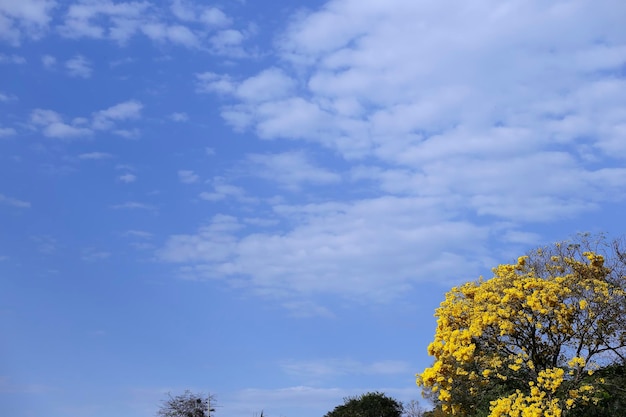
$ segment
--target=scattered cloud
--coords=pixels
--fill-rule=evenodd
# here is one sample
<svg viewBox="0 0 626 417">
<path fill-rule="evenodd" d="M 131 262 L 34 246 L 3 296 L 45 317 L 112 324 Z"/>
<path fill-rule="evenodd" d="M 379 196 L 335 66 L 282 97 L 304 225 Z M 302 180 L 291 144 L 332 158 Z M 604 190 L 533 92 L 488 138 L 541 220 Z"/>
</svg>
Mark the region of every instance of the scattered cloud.
<svg viewBox="0 0 626 417">
<path fill-rule="evenodd" d="M 112 158 L 113 155 L 109 153 L 103 152 L 92 152 L 88 153 L 84 153 L 79 155 L 78 156 L 79 159 L 88 160 L 99 160 Z"/>
<path fill-rule="evenodd" d="M 133 174 L 129 173 L 128 173 L 118 176 L 118 180 L 124 183 L 131 183 L 136 181 L 137 180 L 137 176 Z"/>
<path fill-rule="evenodd" d="M 209 39 L 209 41 L 213 48 L 213 51 L 219 54 L 237 57 L 245 56 L 246 54 L 243 49 L 242 46 L 245 36 L 243 32 L 235 29 L 226 29 L 218 32 Z"/>
<path fill-rule="evenodd" d="M 108 39 L 124 45 L 133 37 L 141 34 L 153 41 L 161 43 L 165 42 L 190 48 L 207 50 L 205 38 L 208 34 L 215 32 L 208 41 L 214 53 L 223 53 L 232 55 L 234 51 L 241 53 L 239 46 L 244 36 L 240 31 L 226 28 L 232 24 L 232 20 L 220 9 L 214 6 L 204 6 L 184 1 L 173 1 L 168 10 L 147 2 L 139 1 L 113 4 L 104 0 L 88 1 L 70 5 L 59 30 L 62 35 L 69 38 L 79 38 Z"/>
<path fill-rule="evenodd" d="M 194 48 L 199 46 L 201 42 L 195 33 L 187 27 L 182 25 L 168 25 L 160 23 L 149 23 L 142 26 L 141 30 L 146 36 L 155 41 L 162 42 L 166 41 L 184 46 L 190 48 Z"/>
<path fill-rule="evenodd" d="M 257 201 L 255 198 L 247 196 L 245 190 L 242 188 L 231 184 L 225 183 L 223 178 L 219 177 L 213 179 L 213 192 L 203 192 L 199 194 L 199 198 L 208 201 L 214 202 L 224 200 L 229 198 L 233 198 L 241 202 L 252 203 Z"/>
<path fill-rule="evenodd" d="M 19 46 L 24 37 L 37 39 L 45 32 L 51 19 L 51 12 L 56 6 L 56 1 L 52 0 L 23 0 L 19 1 L 6 1 L 0 2 L 0 41 L 4 41 L 13 46 Z"/>
<path fill-rule="evenodd" d="M 178 173 L 178 177 L 180 181 L 181 182 L 187 184 L 195 183 L 199 180 L 199 176 L 193 171 L 189 170 L 179 170 Z"/>
<path fill-rule="evenodd" d="M 114 3 L 104 0 L 96 0 L 87 2 L 81 2 L 70 5 L 65 16 L 63 25 L 59 29 L 62 35 L 69 38 L 88 38 L 103 39 L 108 38 L 121 43 L 125 43 L 137 32 L 138 28 L 151 7 L 150 3 L 135 1 L 137 2 Z"/>
<path fill-rule="evenodd" d="M 209 6 L 203 6 L 190 2 L 179 0 L 174 0 L 171 5 L 171 12 L 180 20 L 188 22 L 200 22 L 210 28 L 216 28 L 228 26 L 232 24 L 232 20 L 226 16 L 226 14 L 217 7 Z"/>
<path fill-rule="evenodd" d="M 347 358 L 339 359 L 310 360 L 306 361 L 292 360 L 285 361 L 280 364 L 281 369 L 288 374 L 300 377 L 318 379 L 338 376 L 343 375 L 384 375 L 411 374 L 412 370 L 411 365 L 405 361 L 386 360 L 369 363 L 365 363 Z"/>
<path fill-rule="evenodd" d="M 99 250 L 92 248 L 87 248 L 82 251 L 81 257 L 83 261 L 90 262 L 98 261 L 106 259 L 112 255 L 108 252 Z"/>
<path fill-rule="evenodd" d="M 188 117 L 187 113 L 181 112 L 174 112 L 176 113 L 172 113 L 169 117 L 172 121 L 179 122 L 185 122 L 189 120 L 189 115 Z"/>
<path fill-rule="evenodd" d="M 150 239 L 154 236 L 152 233 L 140 230 L 129 230 L 125 232 L 122 234 L 126 237 L 142 239 Z"/>
<path fill-rule="evenodd" d="M 132 140 L 137 139 L 141 136 L 141 132 L 138 128 L 134 128 L 132 129 L 117 129 L 113 131 L 113 133 L 126 139 L 130 139 Z"/>
<path fill-rule="evenodd" d="M 8 55 L 0 54 L 0 64 L 8 63 L 13 64 L 25 64 L 27 60 L 23 57 L 18 55 Z"/>
<path fill-rule="evenodd" d="M 65 121 L 62 115 L 52 110 L 44 109 L 36 109 L 31 112 L 30 122 L 33 126 L 41 129 L 44 136 L 63 139 L 71 139 L 91 136 L 97 131 L 104 131 L 111 130 L 114 134 L 131 139 L 137 138 L 140 134 L 139 129 L 116 129 L 117 124 L 123 122 L 140 118 L 141 112 L 143 106 L 139 101 L 133 100 L 129 100 L 112 106 L 104 110 L 98 111 L 93 113 L 90 119 L 83 117 L 78 117 L 73 119 L 69 122 Z"/>
<path fill-rule="evenodd" d="M 90 62 L 81 55 L 76 55 L 76 56 L 65 62 L 65 66 L 70 76 L 75 77 L 86 78 L 90 78 L 92 74 L 93 70 Z"/>
<path fill-rule="evenodd" d="M 340 182 L 342 177 L 328 169 L 317 167 L 311 163 L 309 159 L 305 153 L 300 151 L 294 152 L 286 152 L 275 154 L 252 154 L 248 155 L 247 160 L 250 165 L 249 170 L 257 176 L 276 182 L 281 186 L 291 190 L 298 190 L 303 184 L 312 185 L 326 185 Z"/>
<path fill-rule="evenodd" d="M 32 111 L 30 120 L 32 124 L 42 129 L 42 133 L 47 137 L 65 139 L 71 139 L 90 136 L 93 132 L 90 128 L 85 126 L 82 120 L 75 120 L 69 123 L 64 122 L 63 117 L 55 111 L 43 109 L 36 109 Z"/>
<path fill-rule="evenodd" d="M 245 287 L 265 296 L 298 300 L 304 298 L 313 302 L 318 295 L 333 295 L 361 302 L 383 303 L 399 297 L 411 286 L 419 282 L 455 282 L 462 277 L 472 276 L 493 263 L 485 248 L 489 235 L 488 228 L 475 225 L 468 221 L 454 219 L 455 215 L 442 209 L 447 206 L 453 211 L 454 201 L 446 202 L 439 199 L 401 198 L 388 196 L 346 203 L 329 203 L 274 206 L 274 215 L 295 227 L 289 230 L 246 233 L 246 224 L 231 216 L 217 215 L 208 226 L 201 227 L 195 234 L 171 236 L 157 255 L 162 261 L 182 264 L 181 273 L 199 278 L 221 278 L 245 283 Z"/>
<path fill-rule="evenodd" d="M 0 102 L 8 102 L 16 99 L 14 98 L 16 97 L 9 95 L 5 94 L 1 92 L 0 93 Z"/>
<path fill-rule="evenodd" d="M 41 59 L 42 60 L 42 64 L 46 69 L 50 69 L 56 66 L 57 60 L 54 56 L 48 55 L 43 55 Z"/>
<path fill-rule="evenodd" d="M 47 235 L 41 235 L 39 236 L 32 236 L 31 239 L 37 246 L 37 250 L 41 253 L 47 255 L 54 253 L 57 249 L 59 245 L 57 239 L 51 236 Z"/>
<path fill-rule="evenodd" d="M 0 195 L 0 204 L 7 205 L 18 208 L 29 208 L 31 207 L 31 203 L 26 201 L 21 200 L 1 194 Z"/>
<path fill-rule="evenodd" d="M 17 133 L 15 129 L 13 128 L 7 128 L 0 126 L 0 138 L 6 137 L 13 136 Z"/>
<path fill-rule="evenodd" d="M 153 205 L 132 201 L 128 201 L 130 202 L 125 202 L 120 204 L 112 205 L 111 208 L 117 210 L 149 210 L 151 211 L 156 209 Z"/>
<path fill-rule="evenodd" d="M 103 130 L 111 129 L 116 121 L 124 121 L 139 118 L 144 105 L 140 102 L 135 100 L 129 100 L 120 103 L 98 112 L 94 113 L 92 124 L 94 129 Z"/>
<path fill-rule="evenodd" d="M 49 392 L 54 391 L 53 387 L 41 384 L 24 384 L 15 382 L 8 378 L 4 376 L 0 376 L 0 393 L 19 394 L 40 394 Z"/>
</svg>

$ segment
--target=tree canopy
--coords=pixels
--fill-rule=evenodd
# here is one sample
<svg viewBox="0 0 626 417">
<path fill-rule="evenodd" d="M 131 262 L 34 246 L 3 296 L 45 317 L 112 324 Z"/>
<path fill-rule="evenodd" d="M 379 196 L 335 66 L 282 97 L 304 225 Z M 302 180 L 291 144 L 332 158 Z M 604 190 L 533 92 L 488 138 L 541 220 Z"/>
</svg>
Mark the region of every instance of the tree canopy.
<svg viewBox="0 0 626 417">
<path fill-rule="evenodd" d="M 468 282 L 449 291 L 435 314 L 438 320 L 434 339 L 427 352 L 435 358 L 433 365 L 417 375 L 417 381 L 435 401 L 440 411 L 455 415 L 502 417 L 506 416 L 539 417 L 575 416 L 583 410 L 592 408 L 615 407 L 617 397 L 625 398 L 612 382 L 622 381 L 626 352 L 626 256 L 621 242 L 582 236 L 573 242 L 558 243 L 550 247 L 538 249 L 510 264 L 494 267 L 492 279 Z"/>
<path fill-rule="evenodd" d="M 344 404 L 338 406 L 333 410 L 327 413 L 324 417 L 401 417 L 403 410 L 402 403 L 379 392 L 371 392 L 355 397 L 349 397 L 344 399 Z"/>
<path fill-rule="evenodd" d="M 210 417 L 215 410 L 213 407 L 215 399 L 212 395 L 195 394 L 187 390 L 183 394 L 172 397 L 172 396 L 168 394 L 169 398 L 165 400 L 157 413 L 157 417 Z"/>
</svg>

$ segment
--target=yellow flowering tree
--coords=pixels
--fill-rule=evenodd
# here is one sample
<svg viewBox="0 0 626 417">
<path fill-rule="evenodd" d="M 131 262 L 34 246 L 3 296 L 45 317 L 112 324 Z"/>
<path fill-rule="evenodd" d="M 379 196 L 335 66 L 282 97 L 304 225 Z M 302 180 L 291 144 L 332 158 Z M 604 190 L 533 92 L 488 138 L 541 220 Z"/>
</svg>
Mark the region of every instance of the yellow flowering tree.
<svg viewBox="0 0 626 417">
<path fill-rule="evenodd" d="M 417 375 L 417 383 L 430 393 L 443 412 L 450 415 L 504 417 L 566 417 L 571 410 L 592 405 L 601 399 L 602 381 L 592 376 L 595 371 L 609 365 L 623 364 L 626 353 L 626 258 L 618 242 L 593 242 L 586 236 L 574 243 L 561 243 L 549 248 L 542 248 L 518 259 L 516 263 L 497 266 L 493 271 L 493 278 L 466 283 L 449 291 L 435 314 L 438 321 L 434 340 L 428 347 L 428 353 L 435 358 L 433 365 Z"/>
</svg>

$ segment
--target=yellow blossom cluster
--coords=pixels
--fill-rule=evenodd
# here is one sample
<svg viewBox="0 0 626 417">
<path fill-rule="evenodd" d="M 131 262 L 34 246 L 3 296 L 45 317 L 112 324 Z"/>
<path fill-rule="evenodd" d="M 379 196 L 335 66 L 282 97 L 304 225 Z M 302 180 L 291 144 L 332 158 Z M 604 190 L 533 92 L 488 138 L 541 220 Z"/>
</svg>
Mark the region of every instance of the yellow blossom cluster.
<svg viewBox="0 0 626 417">
<path fill-rule="evenodd" d="M 585 252 L 583 257 L 553 256 L 540 268 L 527 257 L 520 257 L 516 264 L 501 265 L 493 270 L 494 278 L 466 283 L 450 290 L 436 311 L 437 327 L 433 342 L 428 347 L 428 353 L 435 358 L 434 364 L 417 375 L 417 384 L 432 392 L 444 410 L 454 414 L 462 414 L 472 410 L 467 396 L 493 385 L 507 387 L 509 393 L 491 401 L 490 417 L 559 417 L 565 410 L 593 400 L 594 387 L 585 382 L 583 376 L 591 373 L 592 357 L 599 351 L 598 347 L 613 337 L 615 332 L 607 318 L 611 311 L 610 307 L 617 298 L 624 297 L 624 290 L 609 280 L 609 269 L 604 266 L 604 257 L 592 252 Z"/>
</svg>

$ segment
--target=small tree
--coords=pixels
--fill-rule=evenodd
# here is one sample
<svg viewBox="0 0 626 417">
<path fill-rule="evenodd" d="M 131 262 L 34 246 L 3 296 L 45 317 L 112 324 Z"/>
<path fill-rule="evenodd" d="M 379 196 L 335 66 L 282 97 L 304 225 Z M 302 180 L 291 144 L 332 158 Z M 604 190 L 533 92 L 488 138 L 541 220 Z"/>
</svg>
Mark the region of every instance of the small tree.
<svg viewBox="0 0 626 417">
<path fill-rule="evenodd" d="M 411 400 L 410 402 L 403 404 L 403 417 L 424 417 L 425 410 L 423 408 L 417 400 Z"/>
<path fill-rule="evenodd" d="M 213 406 L 215 401 L 214 396 L 209 394 L 210 395 L 195 394 L 187 390 L 183 394 L 173 397 L 168 393 L 168 399 L 164 401 L 161 407 L 157 413 L 157 417 L 211 417 L 215 410 Z"/>
<path fill-rule="evenodd" d="M 327 413 L 324 417 L 401 417 L 403 412 L 403 407 L 400 402 L 379 392 L 370 392 L 360 396 L 344 398 L 344 404 L 336 407 L 333 411 Z"/>
</svg>

